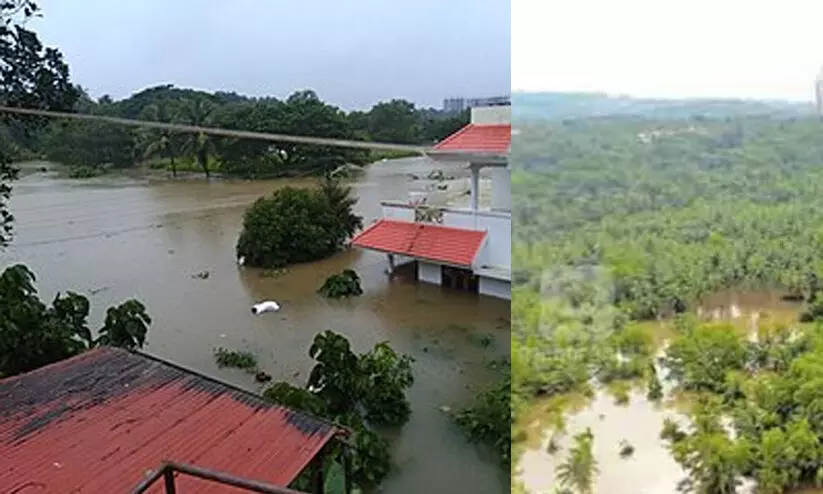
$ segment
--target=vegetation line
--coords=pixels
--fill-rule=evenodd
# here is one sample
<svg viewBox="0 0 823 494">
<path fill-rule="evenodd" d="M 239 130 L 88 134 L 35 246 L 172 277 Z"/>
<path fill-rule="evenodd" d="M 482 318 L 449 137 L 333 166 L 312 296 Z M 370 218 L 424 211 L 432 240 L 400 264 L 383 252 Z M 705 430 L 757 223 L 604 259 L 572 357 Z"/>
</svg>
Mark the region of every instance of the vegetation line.
<svg viewBox="0 0 823 494">
<path fill-rule="evenodd" d="M 55 118 L 62 118 L 99 121 L 115 124 L 159 129 L 179 132 L 208 134 L 217 136 L 297 143 L 363 149 L 412 152 L 423 154 L 429 150 L 425 147 L 403 144 L 381 143 L 375 142 L 279 134 L 225 129 L 193 125 L 140 120 L 99 115 L 64 112 L 16 107 L 0 106 L 0 112 Z"/>
</svg>

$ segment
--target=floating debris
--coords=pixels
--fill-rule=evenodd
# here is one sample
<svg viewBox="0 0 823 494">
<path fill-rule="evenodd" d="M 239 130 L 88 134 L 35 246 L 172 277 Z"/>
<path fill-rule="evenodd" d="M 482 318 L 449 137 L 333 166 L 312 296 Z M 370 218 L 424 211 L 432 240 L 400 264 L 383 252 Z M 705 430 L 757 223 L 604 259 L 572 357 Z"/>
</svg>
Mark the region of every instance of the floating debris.
<svg viewBox="0 0 823 494">
<path fill-rule="evenodd" d="M 272 380 L 272 376 L 269 374 L 263 371 L 257 371 L 255 374 L 255 381 L 259 383 L 263 383 L 268 382 Z"/>
<path fill-rule="evenodd" d="M 203 279 L 208 279 L 210 275 L 210 271 L 203 271 L 192 275 L 192 278 Z"/>
<path fill-rule="evenodd" d="M 620 449 L 619 454 L 621 458 L 628 458 L 632 456 L 636 449 L 625 439 L 620 442 Z"/>
<path fill-rule="evenodd" d="M 260 272 L 260 277 L 265 278 L 273 278 L 282 276 L 286 274 L 287 270 L 283 268 L 279 269 L 265 270 Z"/>
<path fill-rule="evenodd" d="M 280 310 L 280 306 L 277 302 L 273 301 L 265 301 L 256 304 L 252 306 L 251 310 L 252 314 L 256 315 L 260 315 L 267 312 L 275 312 Z"/>
</svg>

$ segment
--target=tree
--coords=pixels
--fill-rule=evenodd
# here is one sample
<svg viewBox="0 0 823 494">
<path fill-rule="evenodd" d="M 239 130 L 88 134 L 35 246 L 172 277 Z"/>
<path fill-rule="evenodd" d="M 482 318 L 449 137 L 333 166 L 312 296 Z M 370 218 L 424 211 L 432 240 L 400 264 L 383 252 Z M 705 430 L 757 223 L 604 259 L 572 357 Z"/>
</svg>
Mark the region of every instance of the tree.
<svg viewBox="0 0 823 494">
<path fill-rule="evenodd" d="M 371 429 L 370 425 L 398 427 L 406 423 L 411 413 L 410 406 L 405 395 L 413 380 L 410 357 L 396 354 L 386 343 L 377 344 L 370 352 L 358 355 L 353 352 L 347 339 L 329 330 L 315 336 L 308 355 L 316 361 L 305 386 L 300 388 L 284 382 L 276 383 L 264 391 L 264 397 L 272 402 L 327 418 L 351 429 L 353 433 L 353 482 L 362 489 L 375 488 L 389 473 L 391 465 L 389 445 L 386 440 Z M 305 479 L 299 479 L 296 487 L 305 489 Z"/>
<path fill-rule="evenodd" d="M 193 126 L 205 127 L 211 124 L 216 107 L 209 99 L 203 97 L 184 98 L 179 103 L 176 121 L 182 123 Z M 209 156 L 214 152 L 214 140 L 208 135 L 200 131 L 199 133 L 185 133 L 181 148 L 183 153 L 194 158 L 203 171 L 207 179 L 211 177 L 208 164 Z"/>
<path fill-rule="evenodd" d="M 229 175 L 251 178 L 259 178 L 276 176 L 285 172 L 284 153 L 280 152 L 277 145 L 272 142 L 254 139 L 222 138 L 216 140 L 215 152 L 220 161 L 223 172 Z M 214 117 L 214 125 L 223 128 L 275 133 L 279 132 L 285 117 L 283 104 L 275 99 L 251 102 L 246 101 L 227 104 L 218 109 Z"/>
<path fill-rule="evenodd" d="M 558 481 L 562 486 L 570 488 L 578 494 L 593 494 L 595 479 L 598 472 L 597 461 L 594 456 L 593 449 L 594 435 L 588 427 L 585 431 L 574 436 L 574 443 L 566 460 L 558 466 L 556 472 Z"/>
<path fill-rule="evenodd" d="M 484 390 L 475 398 L 475 402 L 469 407 L 458 412 L 455 417 L 455 421 L 473 441 L 482 442 L 494 448 L 504 466 L 511 467 L 512 425 L 512 403 L 511 378 L 507 371 L 504 378 L 498 383 Z"/>
<path fill-rule="evenodd" d="M 61 53 L 53 48 L 44 48 L 35 33 L 23 27 L 24 22 L 38 13 L 38 7 L 30 0 L 11 0 L 0 3 L 0 81 L 0 101 L 1 105 L 65 111 L 71 109 L 78 95 L 75 87 L 70 83 L 68 66 L 64 63 Z M 13 215 L 8 211 L 7 202 L 11 193 L 11 182 L 17 177 L 17 170 L 12 166 L 10 154 L 0 154 L 0 247 L 7 246 L 11 238 Z M 3 124 L 30 131 L 43 125 L 43 120 L 3 114 Z"/>
<path fill-rule="evenodd" d="M 72 167 L 86 167 L 97 168 L 108 164 L 118 168 L 128 167 L 133 164 L 135 160 L 136 141 L 134 132 L 129 128 L 96 121 L 84 120 L 58 121 L 51 123 L 44 137 L 46 156 L 52 161 Z"/>
<path fill-rule="evenodd" d="M 144 129 L 140 135 L 140 145 L 143 150 L 143 157 L 148 159 L 157 156 L 169 159 L 169 163 L 172 170 L 172 177 L 177 178 L 177 165 L 175 160 L 179 153 L 182 138 L 179 134 L 166 130 Z M 175 101 L 170 100 L 150 104 L 144 108 L 140 115 L 142 119 L 170 124 L 179 110 L 176 107 Z"/>
<path fill-rule="evenodd" d="M 243 228 L 236 247 L 237 257 L 244 257 L 246 265 L 269 268 L 278 268 L 288 264 L 314 261 L 327 257 L 340 250 L 348 239 L 362 226 L 362 218 L 353 212 L 354 199 L 349 197 L 349 190 L 330 180 L 317 189 L 285 187 L 274 192 L 268 197 L 258 199 L 245 213 Z"/>
<path fill-rule="evenodd" d="M 710 402 L 699 405 L 693 416 L 694 429 L 690 434 L 681 432 L 669 421 L 665 433 L 674 458 L 689 475 L 685 485 L 698 494 L 734 494 L 751 461 L 749 444 L 742 438 L 737 440 L 730 438 L 720 422 L 719 410 L 715 404 Z"/>
<path fill-rule="evenodd" d="M 116 346 L 131 349 L 142 348 L 151 321 L 142 304 L 135 300 L 129 300 L 118 306 L 108 309 L 106 320 L 96 339 L 87 324 L 90 307 L 88 299 L 74 292 L 56 296 L 50 307 L 43 303 L 38 296 L 35 286 L 35 275 L 24 265 L 15 265 L 5 269 L 0 276 L 0 376 L 10 376 L 25 372 L 59 361 L 100 345 Z"/>
<path fill-rule="evenodd" d="M 344 139 L 351 139 L 356 136 L 345 114 L 338 108 L 325 103 L 311 90 L 295 92 L 282 105 L 282 118 L 279 128 L 279 133 L 294 135 Z M 364 151 L 336 147 L 282 142 L 277 145 L 286 165 L 306 172 L 317 173 L 327 173 L 347 163 L 361 164 L 366 162 L 367 155 Z"/>
<path fill-rule="evenodd" d="M 368 124 L 367 131 L 371 139 L 380 142 L 384 142 L 408 144 L 415 144 L 421 142 L 421 119 L 413 103 L 404 100 L 394 99 L 387 102 L 382 102 L 372 107 L 368 114 Z"/>
</svg>

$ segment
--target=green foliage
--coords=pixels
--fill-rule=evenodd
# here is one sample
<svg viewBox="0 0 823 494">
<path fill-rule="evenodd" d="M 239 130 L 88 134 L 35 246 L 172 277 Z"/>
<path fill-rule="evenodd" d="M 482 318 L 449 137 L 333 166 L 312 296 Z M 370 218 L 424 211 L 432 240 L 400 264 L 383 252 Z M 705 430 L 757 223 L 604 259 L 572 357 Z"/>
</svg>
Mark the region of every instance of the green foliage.
<svg viewBox="0 0 823 494">
<path fill-rule="evenodd" d="M 105 122 L 86 120 L 71 120 L 69 121 L 56 121 L 51 123 L 44 137 L 43 145 L 47 159 L 51 161 L 72 167 L 97 168 L 108 165 L 118 168 L 128 167 L 134 164 L 136 147 L 135 135 L 131 128 L 115 125 Z"/>
<path fill-rule="evenodd" d="M 329 331 L 316 335 L 308 355 L 316 361 L 304 388 L 299 388 L 284 382 L 275 383 L 264 391 L 264 397 L 273 402 L 292 408 L 302 410 L 333 421 L 349 428 L 352 432 L 351 440 L 353 444 L 352 479 L 354 483 L 364 489 L 374 488 L 387 476 L 391 468 L 391 456 L 388 441 L 371 429 L 370 425 L 398 427 L 407 422 L 411 412 L 410 405 L 404 394 L 413 382 L 410 357 L 397 355 L 386 343 L 377 344 L 370 352 L 358 355 L 353 352 L 346 337 Z"/>
<path fill-rule="evenodd" d="M 594 490 L 595 479 L 599 471 L 593 451 L 594 436 L 590 429 L 586 429 L 585 431 L 574 436 L 574 443 L 565 461 L 556 468 L 557 479 L 561 487 L 565 487 L 579 494 L 592 494 Z"/>
<path fill-rule="evenodd" d="M 141 348 L 145 342 L 147 329 L 151 322 L 142 304 L 135 300 L 129 300 L 118 306 L 109 308 L 103 327 L 98 331 L 96 340 L 87 325 L 90 306 L 88 299 L 74 292 L 56 296 L 50 307 L 40 300 L 36 292 L 34 275 L 25 265 L 15 265 L 5 269 L 0 276 L 0 376 L 10 376 L 29 371 L 67 358 L 99 345 L 117 346 L 129 349 Z"/>
<path fill-rule="evenodd" d="M 0 71 L 0 100 L 5 106 L 36 108 L 55 110 L 67 110 L 71 108 L 78 96 L 78 90 L 69 82 L 69 71 L 59 51 L 53 48 L 45 48 L 34 32 L 24 27 L 27 20 L 40 13 L 37 5 L 29 0 L 10 0 L 0 3 L 0 60 L 2 64 Z M 7 246 L 11 239 L 13 216 L 8 210 L 7 204 L 11 193 L 11 182 L 17 178 L 17 169 L 12 166 L 12 160 L 17 154 L 14 147 L 30 147 L 30 136 L 45 124 L 42 119 L 4 114 L 2 123 L 7 136 L 16 139 L 16 146 L 9 144 L 0 147 L 0 248 Z"/>
<path fill-rule="evenodd" d="M 726 376 L 729 372 L 743 370 L 748 358 L 748 350 L 743 337 L 731 324 L 701 324 L 690 329 L 684 334 L 680 334 L 671 342 L 664 359 L 665 365 L 669 370 L 669 377 L 678 382 L 685 389 L 701 391 L 706 390 L 722 393 L 725 388 Z"/>
<path fill-rule="evenodd" d="M 455 421 L 466 433 L 471 440 L 491 446 L 498 455 L 503 465 L 508 469 L 511 465 L 512 421 L 511 394 L 511 378 L 507 375 L 501 382 L 481 392 L 476 398 L 473 405 L 458 412 L 455 417 Z"/>
<path fill-rule="evenodd" d="M 755 481 L 762 492 L 780 492 L 821 483 L 823 473 L 823 330 L 818 326 L 823 255 L 822 184 L 823 139 L 818 119 L 800 116 L 792 120 L 760 117 L 680 120 L 612 118 L 550 122 L 521 122 L 512 147 L 512 178 L 513 216 L 518 228 L 513 231 L 514 296 L 512 302 L 512 401 L 515 441 L 521 440 L 519 419 L 541 398 L 583 389 L 593 377 L 604 383 L 645 376 L 649 400 L 663 399 L 663 386 L 652 363 L 655 343 L 640 329 L 653 325 L 675 330 L 660 364 L 668 383 L 701 399 L 684 427 L 667 420 L 661 434 L 674 458 L 689 475 L 683 487 L 699 493 L 733 492 L 742 479 Z M 746 333 L 741 326 L 755 324 L 754 320 L 732 324 L 702 323 L 695 313 L 708 296 L 723 291 L 768 290 L 806 303 L 805 325 L 780 326 L 759 320 L 756 335 Z M 587 269 L 604 273 L 599 284 L 591 277 L 570 275 Z M 597 297 L 600 287 L 610 296 Z"/>
<path fill-rule="evenodd" d="M 303 189 L 288 187 L 277 190 L 268 197 L 258 199 L 246 212 L 242 231 L 237 244 L 237 257 L 245 257 L 247 265 L 271 269 L 294 263 L 315 261 L 327 257 L 340 250 L 348 239 L 362 226 L 362 218 L 352 211 L 357 199 L 350 197 L 350 189 L 330 180 L 326 180 L 319 189 Z"/>
<path fill-rule="evenodd" d="M 251 352 L 245 351 L 230 350 L 220 347 L 219 347 L 214 350 L 214 354 L 217 365 L 222 368 L 236 368 L 246 370 L 257 370 L 257 358 Z"/>
<path fill-rule="evenodd" d="M 337 274 L 331 275 L 318 290 L 319 293 L 329 298 L 341 298 L 361 295 L 363 291 L 360 283 L 360 279 L 356 272 L 347 268 L 342 272 Z"/>
</svg>

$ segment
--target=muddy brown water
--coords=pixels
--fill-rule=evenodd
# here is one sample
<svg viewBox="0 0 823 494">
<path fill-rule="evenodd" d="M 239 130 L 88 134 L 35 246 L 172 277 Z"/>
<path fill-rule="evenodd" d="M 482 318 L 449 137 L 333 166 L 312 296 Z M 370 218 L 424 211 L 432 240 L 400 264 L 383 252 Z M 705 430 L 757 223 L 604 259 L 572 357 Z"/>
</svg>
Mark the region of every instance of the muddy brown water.
<svg viewBox="0 0 823 494">
<path fill-rule="evenodd" d="M 45 301 L 62 289 L 85 293 L 93 304 L 91 324 L 98 327 L 106 307 L 134 296 L 145 303 L 153 320 L 146 351 L 252 390 L 260 390 L 251 377 L 239 371 L 219 369 L 212 358 L 214 347 L 251 350 L 258 356 L 262 369 L 279 379 L 303 385 L 312 364 L 306 352 L 315 334 L 328 328 L 346 335 L 356 350 L 364 351 L 380 341 L 389 341 L 395 350 L 414 356 L 415 385 L 408 391 L 413 411 L 410 422 L 392 436 L 396 467 L 381 491 L 389 493 L 453 492 L 456 485 L 463 492 L 496 494 L 509 491 L 509 476 L 488 452 L 469 443 L 440 409 L 441 405 L 456 408 L 469 402 L 477 390 L 495 376 L 487 363 L 509 354 L 509 302 L 414 283 L 401 277 L 390 281 L 384 273 L 387 259 L 380 254 L 351 250 L 321 262 L 294 266 L 279 278 L 262 277 L 258 270 L 237 267 L 234 250 L 245 207 L 260 196 L 285 185 L 312 185 L 311 181 L 272 181 L 262 182 L 203 180 L 155 181 L 125 177 L 75 181 L 36 171 L 26 174 L 15 184 L 11 208 L 17 219 L 14 243 L 0 257 L 4 266 L 23 261 L 37 274 L 37 285 Z M 380 199 L 405 199 L 416 184 L 407 174 L 424 175 L 433 165 L 417 158 L 376 163 L 351 184 L 359 198 L 357 208 L 367 224 L 381 215 Z M 365 294 L 349 301 L 327 301 L 315 293 L 327 276 L 349 267 L 360 273 Z M 274 299 L 283 306 L 280 312 L 255 318 L 249 310 L 253 302 Z M 487 334 L 493 336 L 492 346 L 484 347 L 477 341 Z M 461 177 L 466 171 L 456 167 L 451 174 Z M 208 270 L 207 280 L 191 276 Z"/>
<path fill-rule="evenodd" d="M 682 424 L 687 424 L 685 416 L 678 411 L 677 403 L 671 396 L 671 383 L 662 381 L 668 398 L 659 404 L 647 401 L 645 388 L 631 390 L 629 404 L 618 405 L 613 394 L 604 389 L 599 389 L 591 400 L 583 400 L 564 414 L 566 430 L 559 432 L 546 427 L 540 441 L 523 454 L 516 475 L 530 493 L 537 494 L 554 493 L 557 486 L 556 469 L 567 457 L 573 436 L 590 428 L 595 436 L 593 451 L 598 463 L 599 472 L 596 478 L 593 492 L 599 494 L 678 494 L 677 485 L 687 474 L 675 461 L 659 436 L 665 419 L 670 418 Z M 783 299 L 781 292 L 773 291 L 743 293 L 727 291 L 708 296 L 701 305 L 700 311 L 704 319 L 717 319 L 748 325 L 752 315 L 761 314 L 760 321 L 795 321 L 801 304 Z M 620 449 L 624 440 L 634 447 L 634 453 L 628 458 L 621 458 Z M 752 484 L 748 483 L 737 489 L 741 493 L 754 493 Z M 553 436 L 558 450 L 549 454 L 548 445 Z M 665 370 L 658 368 L 659 376 L 665 376 Z M 803 493 L 818 494 L 823 491 L 803 491 Z M 539 419 L 534 425 L 538 426 L 543 422 Z"/>
</svg>

